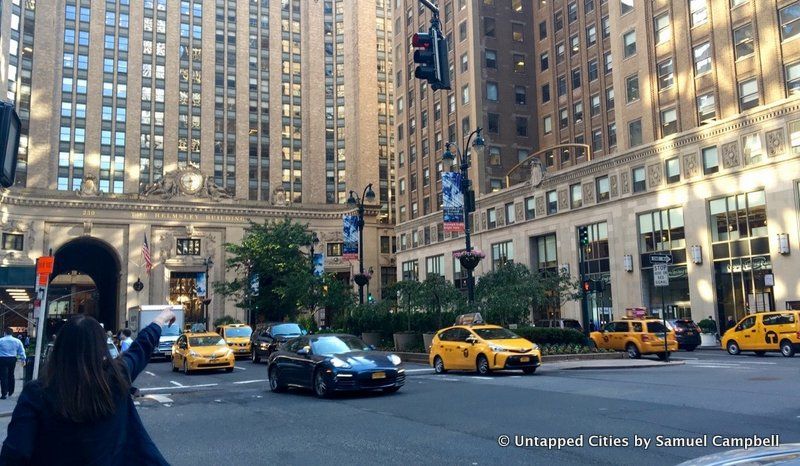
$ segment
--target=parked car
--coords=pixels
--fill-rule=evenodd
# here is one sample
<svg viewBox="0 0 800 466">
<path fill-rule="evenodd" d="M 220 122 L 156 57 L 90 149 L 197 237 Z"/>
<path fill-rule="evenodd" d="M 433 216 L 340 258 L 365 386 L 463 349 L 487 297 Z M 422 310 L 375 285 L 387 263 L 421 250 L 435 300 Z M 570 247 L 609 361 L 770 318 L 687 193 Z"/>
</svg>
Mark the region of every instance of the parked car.
<svg viewBox="0 0 800 466">
<path fill-rule="evenodd" d="M 800 351 L 800 311 L 789 310 L 774 312 L 766 312 L 749 315 L 740 320 L 734 328 L 728 329 L 722 337 L 722 348 L 727 350 L 730 355 L 737 355 L 742 351 L 753 351 L 758 355 L 763 355 L 767 352 L 779 352 L 786 357 L 793 357 L 796 351 Z"/>
<path fill-rule="evenodd" d="M 217 327 L 216 332 L 223 337 L 228 345 L 234 352 L 237 357 L 245 356 L 244 357 L 250 356 L 251 352 L 251 337 L 253 332 L 251 327 L 249 325 L 238 323 L 240 324 L 230 324 Z"/>
<path fill-rule="evenodd" d="M 338 391 L 366 391 L 381 390 L 390 394 L 397 391 L 405 384 L 405 370 L 399 357 L 393 354 L 377 351 L 353 335 L 339 334 L 302 335 L 289 341 L 270 356 L 268 366 L 269 385 L 272 391 L 281 392 L 292 386 L 312 389 L 317 397 L 324 398 Z"/>
<path fill-rule="evenodd" d="M 675 332 L 675 336 L 678 343 L 678 348 L 688 351 L 694 351 L 696 347 L 701 344 L 701 330 L 697 324 L 691 319 L 674 319 L 670 320 L 667 320 L 668 326 Z"/>
<path fill-rule="evenodd" d="M 262 358 L 266 360 L 281 344 L 293 338 L 298 337 L 307 333 L 299 324 L 295 323 L 271 323 L 258 325 L 255 330 L 251 335 L 251 358 L 253 363 L 257 363 L 261 362 Z"/>
<path fill-rule="evenodd" d="M 638 359 L 643 355 L 654 354 L 663 360 L 667 358 L 671 352 L 677 351 L 678 347 L 674 332 L 666 329 L 660 319 L 650 318 L 641 318 L 616 320 L 609 323 L 600 331 L 592 332 L 590 337 L 598 348 L 622 351 L 626 351 L 630 359 Z M 666 330 L 667 336 L 667 350 L 665 353 L 664 334 Z"/>
<path fill-rule="evenodd" d="M 537 327 L 552 328 L 573 329 L 583 333 L 583 329 L 579 321 L 572 319 L 550 319 L 548 320 L 540 320 L 535 322 L 533 325 Z"/>
</svg>

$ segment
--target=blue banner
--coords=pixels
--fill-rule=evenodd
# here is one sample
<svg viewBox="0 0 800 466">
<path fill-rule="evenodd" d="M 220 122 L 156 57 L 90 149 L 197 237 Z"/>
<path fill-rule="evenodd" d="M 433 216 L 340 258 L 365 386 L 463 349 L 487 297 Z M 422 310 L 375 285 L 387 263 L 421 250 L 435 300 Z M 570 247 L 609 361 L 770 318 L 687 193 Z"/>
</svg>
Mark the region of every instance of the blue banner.
<svg viewBox="0 0 800 466">
<path fill-rule="evenodd" d="M 463 233 L 465 228 L 464 217 L 464 194 L 462 190 L 461 174 L 457 172 L 443 172 L 442 177 L 443 205 L 443 226 L 445 232 L 454 232 Z"/>
<path fill-rule="evenodd" d="M 343 259 L 348 260 L 353 260 L 358 258 L 359 246 L 359 233 L 358 224 L 359 220 L 358 216 L 349 215 L 343 217 L 343 235 L 344 239 L 343 246 Z"/>
<path fill-rule="evenodd" d="M 255 297 L 259 295 L 259 289 L 260 279 L 258 274 L 252 274 L 250 278 L 250 295 Z"/>
<path fill-rule="evenodd" d="M 205 272 L 199 272 L 196 276 L 196 295 L 200 298 L 206 298 L 207 294 L 207 283 L 206 276 Z"/>
<path fill-rule="evenodd" d="M 315 253 L 313 256 L 313 274 L 318 277 L 324 275 L 324 254 L 320 253 Z"/>
</svg>

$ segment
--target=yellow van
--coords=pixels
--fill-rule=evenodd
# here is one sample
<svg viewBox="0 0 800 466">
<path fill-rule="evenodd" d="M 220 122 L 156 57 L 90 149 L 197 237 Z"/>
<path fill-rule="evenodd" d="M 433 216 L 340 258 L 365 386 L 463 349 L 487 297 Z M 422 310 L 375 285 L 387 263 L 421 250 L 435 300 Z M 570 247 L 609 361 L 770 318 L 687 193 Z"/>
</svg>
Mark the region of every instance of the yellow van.
<svg viewBox="0 0 800 466">
<path fill-rule="evenodd" d="M 742 351 L 753 351 L 758 355 L 764 355 L 767 351 L 774 352 L 779 352 L 786 357 L 792 357 L 800 348 L 800 311 L 779 311 L 775 312 L 765 312 L 748 315 L 739 321 L 735 327 L 726 331 L 721 340 L 722 348 L 727 350 L 730 355 L 737 355 Z"/>
</svg>

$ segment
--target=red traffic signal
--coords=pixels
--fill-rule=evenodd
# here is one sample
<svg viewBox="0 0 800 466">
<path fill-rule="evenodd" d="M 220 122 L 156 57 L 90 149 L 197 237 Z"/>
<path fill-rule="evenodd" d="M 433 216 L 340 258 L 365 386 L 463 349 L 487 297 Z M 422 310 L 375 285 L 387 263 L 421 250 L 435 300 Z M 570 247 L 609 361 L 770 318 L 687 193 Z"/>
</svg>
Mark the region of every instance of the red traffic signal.
<svg viewBox="0 0 800 466">
<path fill-rule="evenodd" d="M 584 280 L 582 283 L 582 290 L 586 293 L 590 293 L 595 291 L 595 283 L 593 280 L 589 279 L 588 280 Z"/>
<path fill-rule="evenodd" d="M 416 49 L 413 56 L 414 62 L 418 64 L 415 70 L 414 76 L 418 79 L 422 79 L 427 80 L 433 90 L 444 89 L 450 89 L 447 41 L 436 28 L 431 28 L 428 33 L 419 32 L 412 35 L 412 44 Z"/>
</svg>

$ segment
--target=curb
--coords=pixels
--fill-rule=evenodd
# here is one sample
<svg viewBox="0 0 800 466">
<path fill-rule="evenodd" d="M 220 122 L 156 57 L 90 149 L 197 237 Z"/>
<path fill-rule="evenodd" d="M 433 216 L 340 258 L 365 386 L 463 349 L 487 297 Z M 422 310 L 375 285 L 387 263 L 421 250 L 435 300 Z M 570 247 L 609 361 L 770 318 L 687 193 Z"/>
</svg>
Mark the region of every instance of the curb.
<svg viewBox="0 0 800 466">
<path fill-rule="evenodd" d="M 603 370 L 626 369 L 641 369 L 659 367 L 664 367 L 684 365 L 685 361 L 671 361 L 668 363 L 662 363 L 662 362 L 644 365 L 633 365 L 629 364 L 610 366 L 581 366 L 561 368 L 554 368 L 558 370 Z"/>
</svg>

